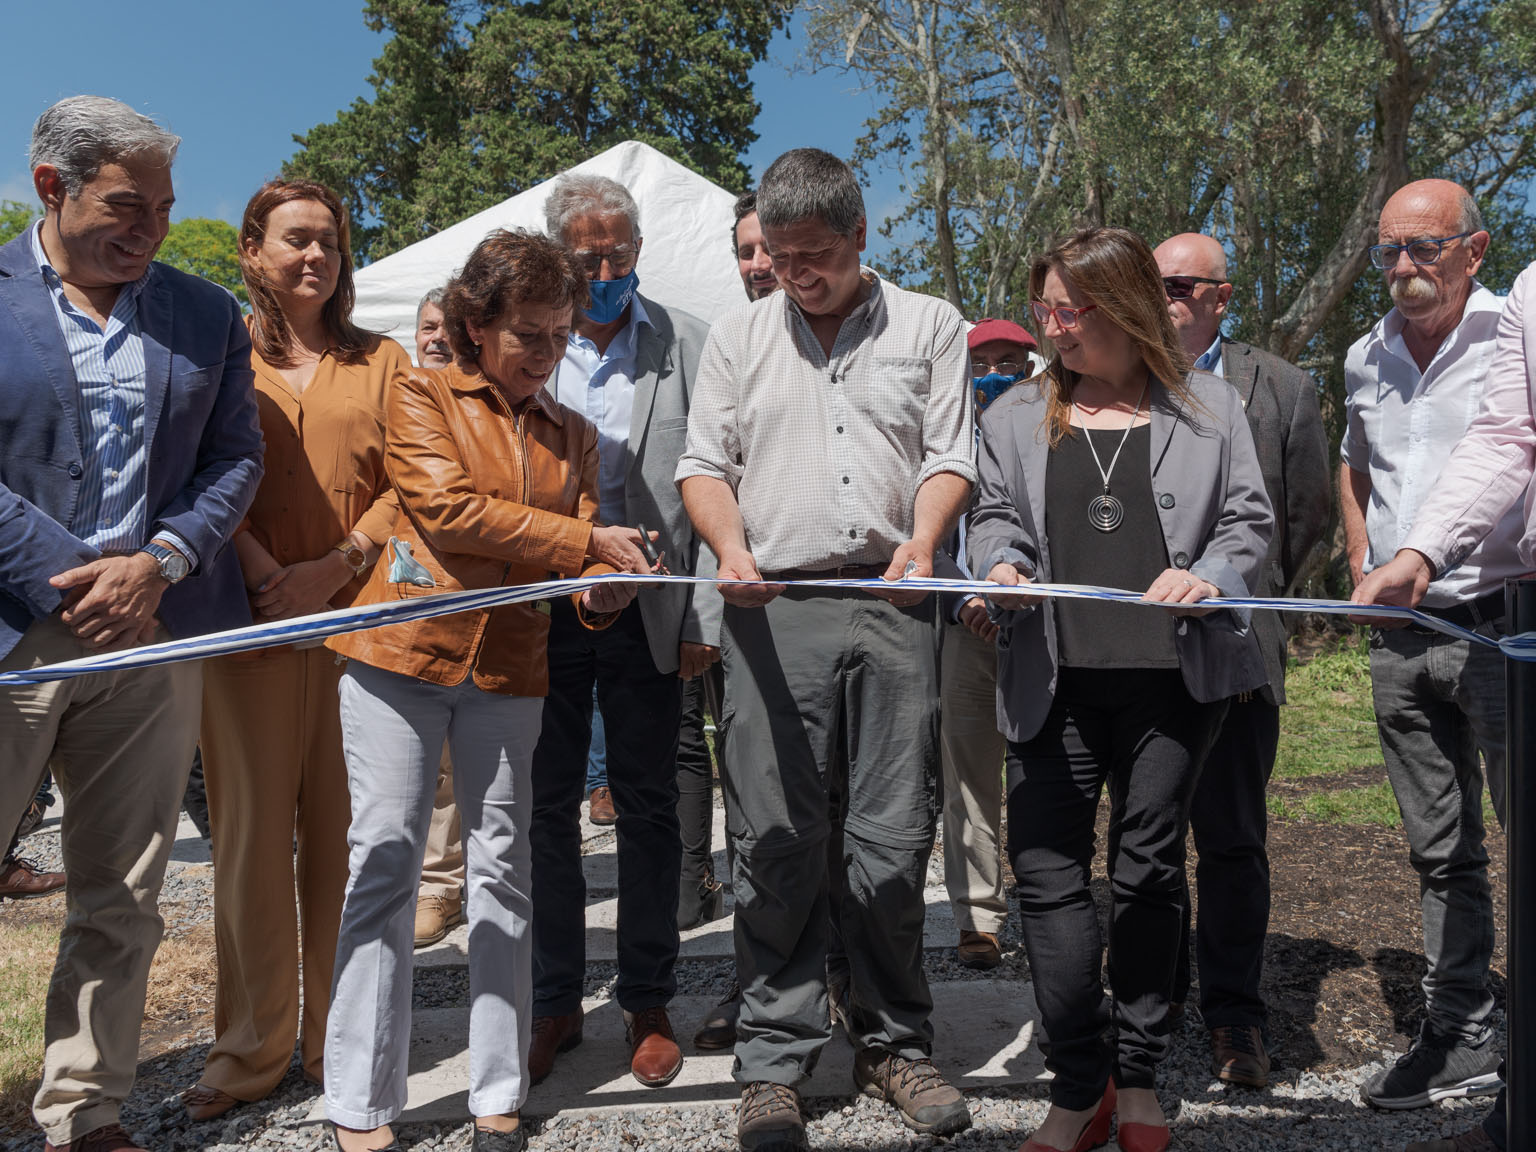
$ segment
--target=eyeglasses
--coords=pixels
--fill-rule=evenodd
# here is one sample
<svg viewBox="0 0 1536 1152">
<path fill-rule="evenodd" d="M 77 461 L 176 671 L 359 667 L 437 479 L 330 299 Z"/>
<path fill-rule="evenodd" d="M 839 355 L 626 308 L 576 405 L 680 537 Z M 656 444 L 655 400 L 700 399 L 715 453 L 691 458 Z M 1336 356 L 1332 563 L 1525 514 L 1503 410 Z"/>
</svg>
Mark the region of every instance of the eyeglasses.
<svg viewBox="0 0 1536 1152">
<path fill-rule="evenodd" d="M 991 361 L 973 358 L 972 363 L 973 373 L 978 376 L 995 373 L 1007 376 L 1014 376 L 1019 374 L 1025 369 L 1021 363 L 1011 358 Z"/>
<path fill-rule="evenodd" d="M 1470 231 L 1442 238 L 1428 238 L 1411 241 L 1406 244 L 1379 244 L 1368 248 L 1371 263 L 1379 270 L 1389 270 L 1397 265 L 1400 253 L 1406 250 L 1411 261 L 1416 266 L 1432 265 L 1440 260 L 1445 244 L 1475 234 Z"/>
<path fill-rule="evenodd" d="M 1190 299 L 1193 295 L 1197 284 L 1219 285 L 1226 282 L 1223 280 L 1206 277 L 1177 275 L 1162 277 L 1167 299 L 1173 301 Z"/>
<path fill-rule="evenodd" d="M 1054 315 L 1057 325 L 1064 330 L 1075 329 L 1083 315 L 1098 308 L 1097 303 L 1077 308 L 1066 307 L 1050 308 L 1041 302 L 1037 301 L 1030 304 L 1031 312 L 1042 331 Z"/>
<path fill-rule="evenodd" d="M 623 278 L 634 268 L 638 253 L 637 247 L 632 245 L 620 245 L 606 251 L 593 251 L 577 250 L 572 253 L 573 258 L 589 279 L 598 277 L 602 270 L 602 264 L 606 260 L 615 278 Z"/>
</svg>

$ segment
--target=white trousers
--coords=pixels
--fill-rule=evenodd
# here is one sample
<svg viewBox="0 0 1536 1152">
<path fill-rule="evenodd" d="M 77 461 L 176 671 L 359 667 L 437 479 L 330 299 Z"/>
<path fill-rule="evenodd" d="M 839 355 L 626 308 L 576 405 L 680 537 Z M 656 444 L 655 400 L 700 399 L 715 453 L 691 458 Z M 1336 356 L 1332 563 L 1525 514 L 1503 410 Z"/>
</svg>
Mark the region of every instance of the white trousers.
<svg viewBox="0 0 1536 1152">
<path fill-rule="evenodd" d="M 352 809 L 348 881 L 339 934 L 335 978 L 325 1046 L 325 1091 L 328 1117 L 348 1128 L 369 1129 L 394 1121 L 406 1107 L 415 903 L 442 749 L 449 745 L 466 862 L 466 902 L 470 933 L 470 1111 L 475 1117 L 518 1112 L 529 1089 L 524 1066 L 531 1038 L 531 921 L 529 821 L 532 806 L 531 759 L 541 725 L 542 699 L 484 693 L 469 680 L 448 688 L 353 661 L 340 681 L 340 712 Z"/>
</svg>

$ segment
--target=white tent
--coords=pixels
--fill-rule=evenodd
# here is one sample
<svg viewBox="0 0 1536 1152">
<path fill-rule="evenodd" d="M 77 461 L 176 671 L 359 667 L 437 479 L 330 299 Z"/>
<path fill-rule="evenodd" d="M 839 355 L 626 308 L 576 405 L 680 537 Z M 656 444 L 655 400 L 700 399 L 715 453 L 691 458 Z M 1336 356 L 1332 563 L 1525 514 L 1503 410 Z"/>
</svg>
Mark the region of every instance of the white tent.
<svg viewBox="0 0 1536 1152">
<path fill-rule="evenodd" d="M 727 308 L 746 299 L 730 248 L 734 195 L 645 144 L 629 140 L 574 167 L 571 172 L 608 176 L 629 189 L 639 205 L 644 243 L 638 267 L 642 294 L 710 321 Z M 461 266 L 477 243 L 495 228 L 519 228 L 544 232 L 544 205 L 554 183 L 553 178 L 358 271 L 355 276 L 357 300 L 353 318 L 362 328 L 386 333 L 414 353 L 415 314 L 420 299 L 429 289 L 442 286 Z"/>
</svg>

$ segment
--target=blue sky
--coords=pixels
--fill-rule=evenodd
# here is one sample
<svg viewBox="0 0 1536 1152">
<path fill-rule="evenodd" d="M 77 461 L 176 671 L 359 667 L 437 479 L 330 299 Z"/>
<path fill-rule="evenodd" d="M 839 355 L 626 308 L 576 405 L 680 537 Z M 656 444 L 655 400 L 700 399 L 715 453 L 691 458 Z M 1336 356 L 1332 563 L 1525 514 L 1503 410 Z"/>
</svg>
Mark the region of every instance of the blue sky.
<svg viewBox="0 0 1536 1152">
<path fill-rule="evenodd" d="M 7 110 L 0 127 L 0 198 L 34 203 L 26 157 L 31 125 L 37 114 L 59 97 L 85 92 L 113 96 L 150 115 L 185 138 L 176 167 L 177 204 L 174 217 L 209 216 L 237 222 L 248 196 L 295 151 L 291 137 L 331 118 L 358 97 L 372 94 L 367 75 L 384 39 L 363 26 L 360 3 L 347 0 L 269 0 L 246 6 L 207 0 L 157 0 L 148 4 L 78 0 L 67 6 L 20 4 L 6 14 L 9 63 L 0 73 L 0 107 Z M 791 74 L 801 52 L 799 40 L 780 37 L 753 76 L 757 97 L 765 108 L 756 125 L 760 138 L 747 157 L 755 178 L 778 153 L 795 146 L 818 146 L 846 157 L 874 106 L 869 97 L 854 91 L 854 80 L 829 72 Z M 866 194 L 872 222 L 894 211 L 900 200 L 897 174 L 882 174 Z"/>
</svg>

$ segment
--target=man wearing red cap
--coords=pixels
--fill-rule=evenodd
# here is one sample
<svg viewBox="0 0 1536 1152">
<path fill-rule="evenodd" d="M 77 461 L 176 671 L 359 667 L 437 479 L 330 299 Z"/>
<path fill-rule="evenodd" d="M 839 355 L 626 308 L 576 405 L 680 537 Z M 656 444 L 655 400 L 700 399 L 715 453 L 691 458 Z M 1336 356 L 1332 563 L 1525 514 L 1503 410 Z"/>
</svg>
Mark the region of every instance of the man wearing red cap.
<svg viewBox="0 0 1536 1152">
<path fill-rule="evenodd" d="M 943 836 L 946 885 L 959 931 L 958 958 L 967 968 L 992 969 L 1002 961 L 998 936 L 1006 918 L 1000 846 L 1003 785 L 1004 740 L 996 721 L 996 625 L 989 620 L 982 597 L 947 597 L 941 669 L 941 744 L 944 800 Z M 1002 319 L 983 319 L 968 334 L 974 404 L 977 415 L 1006 390 L 1039 371 L 1035 339 L 1021 326 Z M 965 558 L 957 547 L 956 561 L 964 568 Z"/>
</svg>

